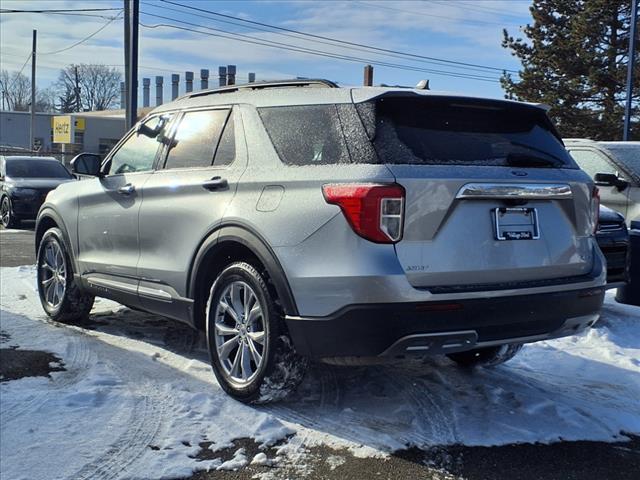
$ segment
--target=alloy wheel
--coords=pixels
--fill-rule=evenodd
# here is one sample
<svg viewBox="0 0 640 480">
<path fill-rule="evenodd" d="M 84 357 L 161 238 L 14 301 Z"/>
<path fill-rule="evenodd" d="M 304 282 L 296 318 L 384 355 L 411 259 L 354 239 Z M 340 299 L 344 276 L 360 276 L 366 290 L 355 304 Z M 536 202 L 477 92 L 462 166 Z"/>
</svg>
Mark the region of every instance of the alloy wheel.
<svg viewBox="0 0 640 480">
<path fill-rule="evenodd" d="M 39 266 L 40 273 L 39 277 L 42 287 L 41 291 L 44 299 L 48 306 L 54 309 L 59 307 L 63 300 L 66 288 L 66 281 L 67 273 L 64 255 L 60 246 L 57 241 L 49 241 L 46 245 Z"/>
<path fill-rule="evenodd" d="M 227 285 L 220 296 L 215 311 L 214 336 L 216 351 L 225 376 L 234 383 L 244 385 L 250 383 L 258 373 L 265 359 L 265 344 L 266 340 L 265 323 L 262 307 L 254 290 L 245 281 L 234 281 Z"/>
<path fill-rule="evenodd" d="M 5 197 L 2 201 L 0 208 L 0 210 L 2 225 L 6 228 L 8 228 L 11 222 L 11 215 L 9 202 L 8 198 Z"/>
</svg>

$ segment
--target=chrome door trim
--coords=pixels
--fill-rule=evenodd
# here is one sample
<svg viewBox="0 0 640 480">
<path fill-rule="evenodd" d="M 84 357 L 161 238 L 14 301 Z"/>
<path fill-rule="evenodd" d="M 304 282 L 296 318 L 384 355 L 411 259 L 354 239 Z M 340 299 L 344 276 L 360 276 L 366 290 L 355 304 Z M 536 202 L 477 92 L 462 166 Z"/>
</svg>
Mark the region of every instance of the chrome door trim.
<svg viewBox="0 0 640 480">
<path fill-rule="evenodd" d="M 455 197 L 461 199 L 571 199 L 573 195 L 570 185 L 566 184 L 545 184 L 523 183 L 469 183 L 462 186 Z"/>
</svg>

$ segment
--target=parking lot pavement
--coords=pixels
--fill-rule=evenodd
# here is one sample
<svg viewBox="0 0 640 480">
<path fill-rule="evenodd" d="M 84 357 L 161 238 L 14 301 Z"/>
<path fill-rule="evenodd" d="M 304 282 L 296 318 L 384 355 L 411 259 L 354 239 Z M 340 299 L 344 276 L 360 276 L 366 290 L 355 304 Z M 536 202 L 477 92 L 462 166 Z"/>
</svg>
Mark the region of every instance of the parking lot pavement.
<svg viewBox="0 0 640 480">
<path fill-rule="evenodd" d="M 5 267 L 9 267 L 35 264 L 36 260 L 35 256 L 34 237 L 34 223 L 25 223 L 21 228 L 6 230 L 0 226 L 0 266 Z"/>
</svg>

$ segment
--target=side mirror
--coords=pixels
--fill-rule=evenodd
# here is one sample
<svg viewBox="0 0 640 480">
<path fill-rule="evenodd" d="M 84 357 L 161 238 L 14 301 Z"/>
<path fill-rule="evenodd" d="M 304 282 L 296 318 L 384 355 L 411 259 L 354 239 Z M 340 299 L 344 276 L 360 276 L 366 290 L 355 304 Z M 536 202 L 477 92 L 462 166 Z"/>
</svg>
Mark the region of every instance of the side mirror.
<svg viewBox="0 0 640 480">
<path fill-rule="evenodd" d="M 596 185 L 601 186 L 615 186 L 620 192 L 627 188 L 628 182 L 620 177 L 615 173 L 596 173 L 594 178 Z"/>
<path fill-rule="evenodd" d="M 102 161 L 100 155 L 89 153 L 81 153 L 72 159 L 71 164 L 72 173 L 79 175 L 92 176 L 100 176 L 100 170 Z"/>
</svg>

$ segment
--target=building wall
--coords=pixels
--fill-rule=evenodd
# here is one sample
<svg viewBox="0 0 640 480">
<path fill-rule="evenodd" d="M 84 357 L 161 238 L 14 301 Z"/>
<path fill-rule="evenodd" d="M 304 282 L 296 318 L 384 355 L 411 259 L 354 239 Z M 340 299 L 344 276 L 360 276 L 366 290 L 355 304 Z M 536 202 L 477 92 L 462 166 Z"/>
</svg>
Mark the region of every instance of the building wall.
<svg viewBox="0 0 640 480">
<path fill-rule="evenodd" d="M 84 118 L 85 122 L 85 128 L 84 132 L 76 130 L 76 144 L 66 146 L 66 152 L 87 152 L 104 154 L 125 134 L 125 118 L 90 116 L 79 115 L 72 116 Z M 30 112 L 0 111 L 0 147 L 9 147 L 30 148 Z M 35 133 L 36 143 L 41 145 L 40 152 L 61 152 L 62 145 L 52 143 L 52 118 L 55 114 L 36 113 L 36 129 Z"/>
</svg>

